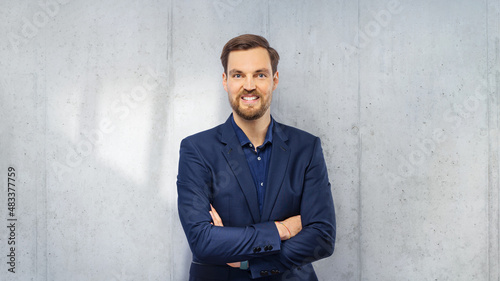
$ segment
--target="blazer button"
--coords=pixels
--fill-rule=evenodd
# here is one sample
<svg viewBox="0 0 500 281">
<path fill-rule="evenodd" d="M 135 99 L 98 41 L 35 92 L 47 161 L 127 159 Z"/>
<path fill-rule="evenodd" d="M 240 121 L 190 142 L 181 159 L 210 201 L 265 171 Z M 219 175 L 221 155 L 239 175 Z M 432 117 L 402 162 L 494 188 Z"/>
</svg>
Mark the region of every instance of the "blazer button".
<svg viewBox="0 0 500 281">
<path fill-rule="evenodd" d="M 253 250 L 254 253 L 257 253 L 261 251 L 261 248 L 259 247 L 255 247 Z"/>
<path fill-rule="evenodd" d="M 272 269 L 274 270 L 271 270 L 271 274 L 274 275 L 276 275 L 280 273 L 280 271 L 276 269 Z"/>
<path fill-rule="evenodd" d="M 264 248 L 265 251 L 269 251 L 273 249 L 274 248 L 270 245 L 266 245 Z"/>
<path fill-rule="evenodd" d="M 268 275 L 268 271 L 266 270 L 262 270 L 260 273 L 261 276 L 267 276 Z"/>
</svg>

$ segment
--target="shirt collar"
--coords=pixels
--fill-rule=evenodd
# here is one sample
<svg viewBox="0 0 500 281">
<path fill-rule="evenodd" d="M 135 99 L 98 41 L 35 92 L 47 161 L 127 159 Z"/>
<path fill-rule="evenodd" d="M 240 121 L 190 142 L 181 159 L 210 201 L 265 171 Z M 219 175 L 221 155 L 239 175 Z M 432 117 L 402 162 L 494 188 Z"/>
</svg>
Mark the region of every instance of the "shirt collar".
<svg viewBox="0 0 500 281">
<path fill-rule="evenodd" d="M 243 146 L 247 145 L 251 143 L 247 136 L 246 135 L 239 126 L 235 123 L 233 115 L 231 115 L 231 122 L 234 130 L 240 142 L 240 145 Z M 274 120 L 271 115 L 271 121 L 268 128 L 264 142 L 260 147 L 264 147 L 267 143 L 272 143 L 272 133 L 274 124 Z"/>
</svg>

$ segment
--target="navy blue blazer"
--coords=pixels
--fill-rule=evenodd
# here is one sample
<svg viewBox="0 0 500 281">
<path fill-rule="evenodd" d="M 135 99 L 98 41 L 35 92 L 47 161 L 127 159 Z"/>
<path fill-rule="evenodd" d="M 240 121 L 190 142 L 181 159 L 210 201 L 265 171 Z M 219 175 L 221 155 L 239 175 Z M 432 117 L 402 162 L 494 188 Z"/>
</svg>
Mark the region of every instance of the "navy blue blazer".
<svg viewBox="0 0 500 281">
<path fill-rule="evenodd" d="M 243 151 L 232 126 L 230 117 L 225 123 L 214 128 L 188 137 L 181 142 L 179 166 L 177 182 L 179 216 L 193 255 L 193 261 L 190 272 L 190 280 L 250 280 L 256 278 L 263 280 L 317 280 L 311 262 L 331 255 L 334 250 L 336 227 L 334 206 L 325 163 L 319 138 L 298 129 L 274 122 L 272 151 L 262 214 L 260 214 L 256 189 Z M 301 214 L 302 230 L 294 237 L 285 241 L 281 241 L 274 222 Z M 211 226 L 210 203 L 214 206 L 223 221 L 224 227 Z M 230 268 L 226 263 L 249 260 L 249 271 Z"/>
</svg>

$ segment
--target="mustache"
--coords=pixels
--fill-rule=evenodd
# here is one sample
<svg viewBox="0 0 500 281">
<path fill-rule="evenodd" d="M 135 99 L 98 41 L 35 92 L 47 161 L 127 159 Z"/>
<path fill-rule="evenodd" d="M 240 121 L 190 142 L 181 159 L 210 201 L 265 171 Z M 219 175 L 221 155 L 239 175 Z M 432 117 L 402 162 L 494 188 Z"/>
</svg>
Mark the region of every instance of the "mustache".
<svg viewBox="0 0 500 281">
<path fill-rule="evenodd" d="M 240 91 L 239 96 L 240 97 L 244 95 L 254 95 L 258 97 L 261 97 L 261 93 L 256 89 L 249 91 L 248 91 L 244 89 Z"/>
</svg>

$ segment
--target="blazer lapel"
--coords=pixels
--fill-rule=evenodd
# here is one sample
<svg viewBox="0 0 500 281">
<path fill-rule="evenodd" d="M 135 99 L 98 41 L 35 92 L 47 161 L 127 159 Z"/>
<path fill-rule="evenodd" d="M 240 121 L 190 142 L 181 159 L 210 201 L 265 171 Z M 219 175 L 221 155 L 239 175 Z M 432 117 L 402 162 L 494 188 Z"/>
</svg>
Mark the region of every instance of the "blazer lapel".
<svg viewBox="0 0 500 281">
<path fill-rule="evenodd" d="M 222 131 L 221 142 L 226 144 L 226 146 L 222 148 L 222 153 L 235 176 L 239 184 L 241 190 L 245 196 L 254 223 L 260 222 L 260 213 L 258 203 L 257 193 L 246 158 L 231 123 L 231 117 L 230 117 L 222 127 Z"/>
<path fill-rule="evenodd" d="M 269 166 L 268 177 L 268 181 L 266 187 L 266 191 L 264 199 L 263 211 L 261 217 L 261 221 L 269 221 L 273 209 L 277 199 L 287 169 L 290 152 L 290 148 L 285 142 L 288 138 L 281 129 L 281 124 L 275 122 L 274 126 L 273 135 L 272 153 Z"/>
</svg>

